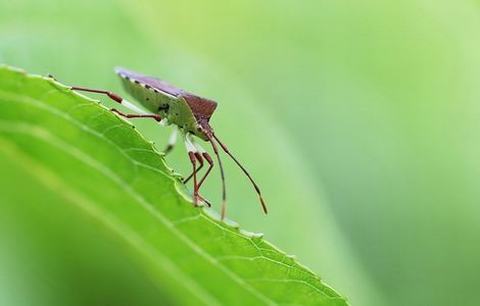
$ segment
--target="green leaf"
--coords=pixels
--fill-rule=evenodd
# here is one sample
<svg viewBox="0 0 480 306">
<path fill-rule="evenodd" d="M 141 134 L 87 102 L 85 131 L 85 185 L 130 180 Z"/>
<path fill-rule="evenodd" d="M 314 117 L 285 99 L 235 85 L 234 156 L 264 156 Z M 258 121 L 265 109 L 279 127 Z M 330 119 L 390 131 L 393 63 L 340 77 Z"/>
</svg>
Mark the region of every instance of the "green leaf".
<svg viewBox="0 0 480 306">
<path fill-rule="evenodd" d="M 71 91 L 66 87 L 50 79 L 26 74 L 13 68 L 1 67 L 0 72 L 0 158 L 26 172 L 43 186 L 45 194 L 53 193 L 62 198 L 62 204 L 73 208 L 75 212 L 86 216 L 119 240 L 154 283 L 161 287 L 175 304 L 196 305 L 347 305 L 346 301 L 308 269 L 264 240 L 261 235 L 245 232 L 233 223 L 225 224 L 210 210 L 193 207 L 187 191 L 176 175 L 166 165 L 162 156 L 126 121 L 118 117 L 97 102 Z M 55 215 L 56 206 L 45 204 L 51 215 Z M 2 177 L 15 176 L 11 167 Z M 14 194 L 8 205 L 17 205 Z"/>
</svg>

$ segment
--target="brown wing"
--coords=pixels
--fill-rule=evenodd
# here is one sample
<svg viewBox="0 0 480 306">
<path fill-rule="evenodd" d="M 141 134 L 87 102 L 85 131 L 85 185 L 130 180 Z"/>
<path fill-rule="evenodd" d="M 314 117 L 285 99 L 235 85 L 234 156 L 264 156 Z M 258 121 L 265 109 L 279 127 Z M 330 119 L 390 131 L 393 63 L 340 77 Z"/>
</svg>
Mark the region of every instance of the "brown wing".
<svg viewBox="0 0 480 306">
<path fill-rule="evenodd" d="M 119 67 L 115 68 L 115 72 L 119 75 L 123 77 L 131 79 L 133 81 L 137 81 L 142 84 L 146 85 L 170 95 L 177 97 L 185 92 L 184 91 L 159 79 L 152 77 L 143 75 L 139 73 L 132 71 Z"/>
</svg>

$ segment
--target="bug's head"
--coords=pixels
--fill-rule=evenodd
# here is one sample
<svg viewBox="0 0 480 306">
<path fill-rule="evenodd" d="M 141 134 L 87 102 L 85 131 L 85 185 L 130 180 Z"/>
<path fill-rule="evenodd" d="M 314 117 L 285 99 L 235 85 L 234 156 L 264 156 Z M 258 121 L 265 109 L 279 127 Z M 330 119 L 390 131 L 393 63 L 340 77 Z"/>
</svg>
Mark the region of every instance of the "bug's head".
<svg viewBox="0 0 480 306">
<path fill-rule="evenodd" d="M 217 106 L 217 103 L 211 100 L 187 93 L 182 94 L 183 99 L 184 98 L 196 119 L 196 128 L 195 135 L 196 135 L 206 141 L 210 142 L 218 161 L 222 179 L 223 199 L 222 210 L 221 215 L 223 220 L 225 215 L 226 197 L 224 173 L 223 168 L 219 154 L 217 144 L 221 147 L 223 151 L 233 159 L 233 160 L 240 168 L 252 183 L 255 190 L 258 195 L 263 211 L 267 214 L 267 208 L 262 196 L 259 188 L 249 173 L 245 168 L 234 156 L 228 149 L 224 143 L 217 137 L 209 123 L 211 117 Z"/>
<path fill-rule="evenodd" d="M 213 128 L 210 126 L 209 121 L 210 120 L 204 119 L 197 120 L 197 130 L 200 135 L 201 135 L 202 139 L 207 140 L 205 141 L 210 141 L 211 138 L 213 134 Z"/>
</svg>

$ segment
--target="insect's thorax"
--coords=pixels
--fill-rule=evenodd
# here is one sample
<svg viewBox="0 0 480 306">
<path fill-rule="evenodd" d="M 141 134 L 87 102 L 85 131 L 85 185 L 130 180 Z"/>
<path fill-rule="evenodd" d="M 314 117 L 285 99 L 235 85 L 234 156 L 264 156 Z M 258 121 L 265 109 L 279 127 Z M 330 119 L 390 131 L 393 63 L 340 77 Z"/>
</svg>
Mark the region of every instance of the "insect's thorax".
<svg viewBox="0 0 480 306">
<path fill-rule="evenodd" d="M 197 120 L 185 99 L 181 96 L 177 97 L 161 93 L 152 88 L 145 87 L 145 85 L 126 79 L 122 79 L 122 83 L 126 91 L 140 103 L 145 108 L 152 113 L 159 114 L 162 118 L 166 118 L 169 124 L 173 124 L 179 127 L 185 133 L 189 132 L 205 140 L 209 140 L 200 129 Z"/>
<path fill-rule="evenodd" d="M 186 101 L 185 101 L 183 97 L 179 97 L 178 100 L 172 103 L 166 115 L 168 122 L 176 125 L 185 133 L 191 133 L 197 136 L 202 139 L 207 141 L 208 139 L 202 131 L 200 126 Z"/>
</svg>

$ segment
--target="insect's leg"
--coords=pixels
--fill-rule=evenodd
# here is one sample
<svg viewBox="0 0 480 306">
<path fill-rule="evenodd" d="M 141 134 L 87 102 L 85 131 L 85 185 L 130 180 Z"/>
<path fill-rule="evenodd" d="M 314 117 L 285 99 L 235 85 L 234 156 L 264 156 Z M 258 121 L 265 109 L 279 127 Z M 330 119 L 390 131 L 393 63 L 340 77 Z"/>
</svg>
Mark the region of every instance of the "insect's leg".
<svg viewBox="0 0 480 306">
<path fill-rule="evenodd" d="M 185 184 L 193 177 L 200 172 L 201 169 L 203 168 L 204 164 L 203 154 L 200 154 L 200 152 L 195 152 L 194 154 L 199 164 L 201 164 L 182 182 Z M 199 193 L 200 187 L 204 178 L 202 178 L 202 179 L 199 183 L 195 184 L 195 182 L 194 181 L 194 186 L 196 185 L 197 193 L 197 197 L 202 201 L 209 207 L 211 207 L 211 203 L 206 199 Z"/>
<path fill-rule="evenodd" d="M 198 173 L 203 166 L 204 165 L 203 158 L 205 158 L 209 164 L 209 166 L 206 172 L 202 178 L 197 185 L 197 192 L 199 192 L 201 186 L 211 171 L 214 165 L 213 161 L 210 156 L 207 152 L 205 152 L 201 153 L 197 152 L 196 151 L 195 156 L 200 163 L 200 167 L 197 168 L 196 171 L 192 172 L 183 182 L 185 185 L 194 175 L 194 174 Z M 210 207 L 211 207 L 211 203 L 206 199 L 198 193 L 197 196 Z"/>
<path fill-rule="evenodd" d="M 147 113 L 138 107 L 134 104 L 130 102 L 118 95 L 110 91 L 96 89 L 92 89 L 83 87 L 72 86 L 70 90 L 89 92 L 102 94 L 108 96 L 112 100 L 120 104 L 128 109 L 133 111 L 138 114 L 126 114 L 114 108 L 110 110 L 124 117 L 129 118 L 150 118 L 155 119 L 158 123 L 163 119 L 159 115 L 155 114 L 151 114 Z"/>
<path fill-rule="evenodd" d="M 197 173 L 197 169 L 196 165 L 197 159 L 196 153 L 198 153 L 195 147 L 192 142 L 189 134 L 185 134 L 185 146 L 186 146 L 189 158 L 192 164 L 193 169 L 192 176 L 193 174 L 194 188 L 193 196 L 194 204 L 197 205 L 198 201 L 198 194 Z"/>
<path fill-rule="evenodd" d="M 202 196 L 203 195 L 198 194 L 199 199 L 203 202 L 209 207 L 210 207 L 212 206 L 210 202 Z"/>
<path fill-rule="evenodd" d="M 58 81 L 52 74 L 48 73 L 47 76 L 49 78 L 53 80 L 58 82 Z"/>
<path fill-rule="evenodd" d="M 187 178 L 182 181 L 185 185 L 194 175 L 198 174 L 201 169 L 203 168 L 204 164 L 204 158 L 206 157 L 210 165 L 209 170 L 207 170 L 207 175 L 209 171 L 210 172 L 212 166 L 210 156 L 190 137 L 188 139 L 189 143 L 187 145 L 187 150 L 194 150 L 194 154 L 197 161 L 199 162 L 200 166 L 193 171 Z M 200 187 L 206 176 L 206 174 L 200 181 L 198 184 L 193 184 L 197 186 L 197 194 L 198 198 L 202 201 L 209 207 L 211 207 L 211 203 L 209 201 L 199 194 L 199 191 Z"/>
<path fill-rule="evenodd" d="M 110 91 L 104 90 L 94 89 L 83 87 L 73 86 L 69 89 L 76 91 L 81 91 L 86 92 L 97 93 L 102 94 L 107 96 L 112 100 L 120 104 L 124 104 L 124 99 L 120 96 Z M 134 106 L 135 109 L 131 109 L 137 112 L 137 107 Z M 125 105 L 129 109 L 128 104 L 130 103 L 126 103 L 128 105 Z"/>
<path fill-rule="evenodd" d="M 194 197 L 194 204 L 197 205 L 198 201 L 198 193 L 197 186 L 196 167 L 196 158 L 193 152 L 188 152 L 189 157 L 193 167 L 194 188 L 193 199 Z"/>
<path fill-rule="evenodd" d="M 197 143 L 193 138 L 192 141 L 192 142 L 196 149 L 198 153 L 198 155 L 200 155 L 208 162 L 209 166 L 209 167 L 204 175 L 200 181 L 199 180 L 198 189 L 199 189 L 209 174 L 212 169 L 214 164 L 212 159 L 208 153 L 203 149 L 201 145 Z"/>
<path fill-rule="evenodd" d="M 174 129 L 169 137 L 167 145 L 163 152 L 164 152 L 164 155 L 166 155 L 172 151 L 177 141 L 178 132 L 178 128 L 175 126 L 174 125 Z"/>
<path fill-rule="evenodd" d="M 196 171 L 191 173 L 188 177 L 183 180 L 184 185 L 185 184 L 188 183 L 189 180 L 193 177 L 194 173 L 198 173 L 203 167 L 204 165 L 204 161 L 201 153 L 197 152 L 194 152 L 195 157 L 199 164 L 199 166 L 200 167 L 196 168 Z"/>
<path fill-rule="evenodd" d="M 200 164 L 200 167 L 196 170 L 197 174 L 204 165 L 203 154 L 205 151 L 201 146 L 197 144 L 193 138 L 189 137 L 189 141 L 191 146 L 194 150 L 195 151 L 195 155 Z M 193 172 L 182 182 L 186 183 L 192 178 L 193 174 Z"/>
<path fill-rule="evenodd" d="M 111 111 L 118 114 L 119 115 L 126 118 L 151 118 L 157 121 L 158 122 L 160 122 L 162 119 L 159 115 L 155 114 L 127 114 L 120 111 L 118 109 L 112 108 Z"/>
<path fill-rule="evenodd" d="M 209 164 L 209 166 L 206 172 L 200 181 L 198 185 L 199 190 L 201 186 L 207 177 L 210 173 L 214 165 L 214 163 L 212 159 L 208 153 L 207 152 L 203 152 L 202 155 Z"/>
</svg>

